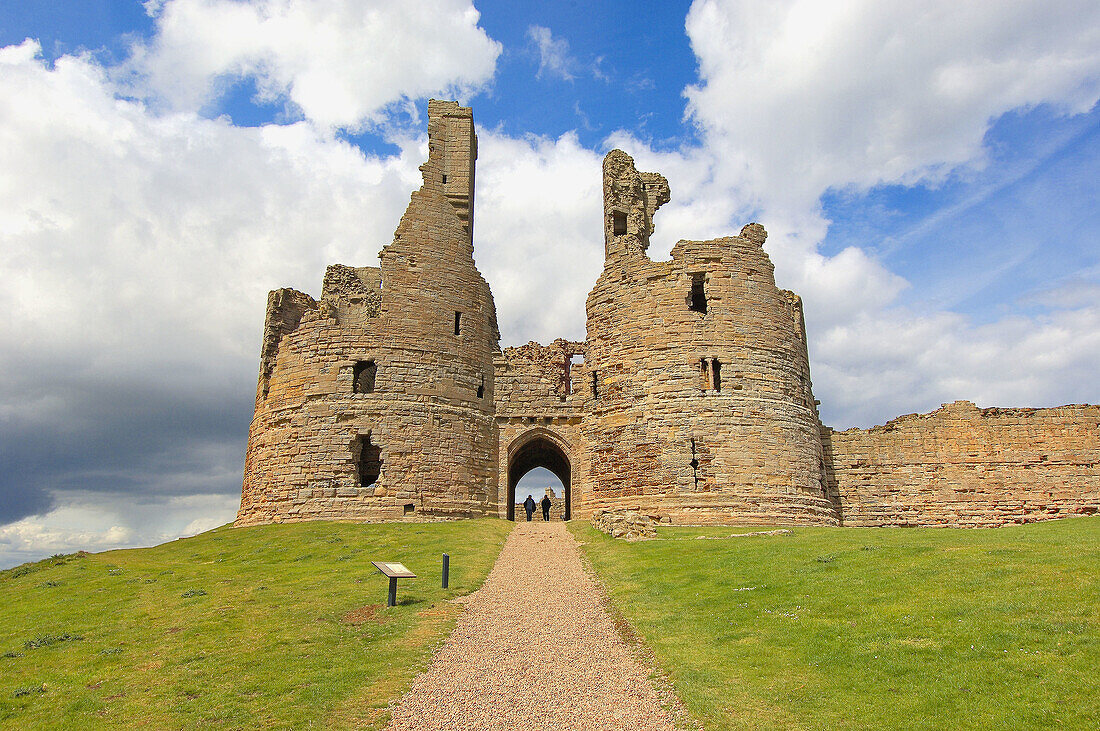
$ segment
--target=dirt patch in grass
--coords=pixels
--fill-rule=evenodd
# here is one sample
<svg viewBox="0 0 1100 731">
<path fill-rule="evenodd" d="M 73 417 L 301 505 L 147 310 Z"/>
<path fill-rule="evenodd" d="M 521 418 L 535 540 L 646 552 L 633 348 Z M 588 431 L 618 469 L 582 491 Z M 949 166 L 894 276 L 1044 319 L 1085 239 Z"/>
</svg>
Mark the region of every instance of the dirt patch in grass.
<svg viewBox="0 0 1100 731">
<path fill-rule="evenodd" d="M 380 624 L 386 622 L 386 618 L 377 616 L 377 612 L 381 608 L 381 604 L 370 604 L 351 611 L 345 614 L 343 618 L 343 622 L 357 626 L 372 621 Z"/>
</svg>

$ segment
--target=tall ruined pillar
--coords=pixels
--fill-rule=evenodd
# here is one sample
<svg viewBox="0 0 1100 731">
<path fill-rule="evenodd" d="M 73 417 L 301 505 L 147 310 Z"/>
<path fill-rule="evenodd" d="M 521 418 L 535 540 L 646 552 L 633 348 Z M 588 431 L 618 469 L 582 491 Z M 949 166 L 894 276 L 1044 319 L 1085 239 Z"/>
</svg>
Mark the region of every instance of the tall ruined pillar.
<svg viewBox="0 0 1100 731">
<path fill-rule="evenodd" d="M 255 414 L 250 431 L 239 524 L 322 518 L 387 518 L 422 515 L 472 516 L 495 512 L 496 429 L 492 418 L 494 361 L 499 339 L 493 296 L 473 261 L 472 218 L 477 142 L 470 109 L 453 102 L 429 101 L 429 159 L 422 167 L 423 185 L 413 196 L 391 242 L 380 253 L 380 267 L 331 266 L 326 273 L 320 300 L 292 290 L 279 290 L 270 296 Z"/>
<path fill-rule="evenodd" d="M 775 286 L 772 265 L 762 247 L 766 233 L 757 223 L 744 227 L 739 236 L 701 242 L 679 241 L 670 261 L 654 262 L 646 254 L 657 208 L 669 200 L 668 184 L 660 174 L 638 172 L 628 154 L 614 149 L 603 162 L 605 267 L 587 301 L 586 367 L 591 371 L 592 406 L 581 425 L 591 452 L 585 504 L 576 506 L 579 516 L 601 507 L 630 506 L 662 514 L 676 523 L 836 522 L 836 513 L 823 491 L 822 450 L 811 386 L 800 298 Z"/>
</svg>

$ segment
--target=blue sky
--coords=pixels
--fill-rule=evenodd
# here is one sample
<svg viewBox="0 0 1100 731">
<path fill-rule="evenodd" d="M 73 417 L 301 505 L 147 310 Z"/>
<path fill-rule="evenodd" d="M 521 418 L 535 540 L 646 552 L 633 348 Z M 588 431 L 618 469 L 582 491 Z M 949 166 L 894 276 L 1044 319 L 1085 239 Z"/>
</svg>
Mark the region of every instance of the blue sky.
<svg viewBox="0 0 1100 731">
<path fill-rule="evenodd" d="M 143 544 L 201 530 L 231 519 L 237 500 L 267 290 L 285 285 L 316 293 L 325 264 L 372 265 L 419 181 L 427 97 L 456 98 L 473 107 L 480 137 L 475 256 L 496 297 L 504 345 L 584 336 L 584 298 L 602 267 L 598 164 L 617 145 L 670 180 L 673 200 L 658 214 L 652 256 L 664 257 L 677 239 L 729 235 L 755 219 L 765 225 L 778 283 L 804 297 L 814 386 L 827 425 L 867 426 L 963 397 L 984 406 L 1043 406 L 1100 400 L 1094 370 L 1100 354 L 1100 8 L 1095 2 L 1026 0 L 989 8 L 936 0 L 910 6 L 857 0 L 826 4 L 778 0 L 698 0 L 693 3 L 372 2 L 263 0 L 28 1 L 0 5 L 0 305 L 0 373 L 0 565 L 61 550 Z"/>
</svg>

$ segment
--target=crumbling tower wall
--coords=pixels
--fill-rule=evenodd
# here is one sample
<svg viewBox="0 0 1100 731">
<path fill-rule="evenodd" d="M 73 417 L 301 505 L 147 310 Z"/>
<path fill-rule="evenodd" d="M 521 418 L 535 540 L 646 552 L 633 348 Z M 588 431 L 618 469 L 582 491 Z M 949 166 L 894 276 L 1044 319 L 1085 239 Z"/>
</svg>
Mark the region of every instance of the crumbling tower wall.
<svg viewBox="0 0 1100 731">
<path fill-rule="evenodd" d="M 757 223 L 744 227 L 739 236 L 700 242 L 679 241 L 669 262 L 653 262 L 646 255 L 656 209 L 670 198 L 667 182 L 661 175 L 638 172 L 628 154 L 614 149 L 604 160 L 605 267 L 588 298 L 586 364 L 589 374 L 590 403 L 582 428 L 592 462 L 586 478 L 586 500 L 574 510 L 578 515 L 603 507 L 638 506 L 679 523 L 784 522 L 837 523 L 835 507 L 826 497 L 818 417 L 811 387 L 801 304 L 798 296 L 775 287 L 772 264 L 762 247 L 766 233 Z"/>
<path fill-rule="evenodd" d="M 319 301 L 295 290 L 278 290 L 269 297 L 255 414 L 250 431 L 238 524 L 322 518 L 381 519 L 411 515 L 472 516 L 495 512 L 496 430 L 493 419 L 494 357 L 499 351 L 495 308 L 488 285 L 473 263 L 472 210 L 477 143 L 470 109 L 451 102 L 429 102 L 429 160 L 422 166 L 423 186 L 415 192 L 391 242 L 380 253 L 380 267 L 331 266 L 326 273 Z"/>
</svg>

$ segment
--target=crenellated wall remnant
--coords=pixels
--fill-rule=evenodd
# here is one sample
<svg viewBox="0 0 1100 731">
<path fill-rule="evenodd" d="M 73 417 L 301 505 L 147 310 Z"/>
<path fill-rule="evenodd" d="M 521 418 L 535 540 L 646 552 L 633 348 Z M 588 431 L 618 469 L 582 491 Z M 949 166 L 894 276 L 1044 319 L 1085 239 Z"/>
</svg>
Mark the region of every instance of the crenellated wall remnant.
<svg viewBox="0 0 1100 731">
<path fill-rule="evenodd" d="M 429 152 L 420 186 L 375 267 L 329 266 L 318 298 L 290 289 L 274 290 L 268 297 L 255 406 L 246 459 L 238 524 L 317 519 L 394 520 L 496 515 L 515 518 L 515 485 L 530 470 L 543 466 L 562 480 L 565 495 L 553 499 L 554 519 L 637 513 L 652 521 L 679 524 L 944 525 L 983 526 L 1095 513 L 1100 509 L 1100 406 L 1067 406 L 1051 409 L 981 409 L 958 401 L 928 415 L 906 415 L 875 429 L 836 431 L 821 425 L 811 383 L 802 300 L 776 286 L 763 226 L 749 223 L 737 236 L 676 243 L 669 261 L 651 261 L 647 252 L 657 210 L 671 198 L 664 176 L 637 170 L 631 157 L 619 149 L 608 152 L 603 165 L 605 265 L 586 302 L 587 339 L 500 348 L 494 300 L 473 259 L 476 135 L 470 108 L 432 99 L 428 108 Z"/>
<path fill-rule="evenodd" d="M 838 496 L 845 525 L 944 526 L 988 526 L 1100 513 L 1100 406 L 1074 405 L 1043 409 L 980 409 L 968 401 L 956 401 L 928 414 L 906 415 L 871 429 L 823 430 L 823 441 L 829 457 L 830 479 Z"/>
</svg>

